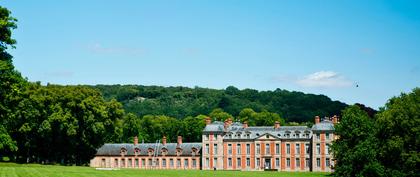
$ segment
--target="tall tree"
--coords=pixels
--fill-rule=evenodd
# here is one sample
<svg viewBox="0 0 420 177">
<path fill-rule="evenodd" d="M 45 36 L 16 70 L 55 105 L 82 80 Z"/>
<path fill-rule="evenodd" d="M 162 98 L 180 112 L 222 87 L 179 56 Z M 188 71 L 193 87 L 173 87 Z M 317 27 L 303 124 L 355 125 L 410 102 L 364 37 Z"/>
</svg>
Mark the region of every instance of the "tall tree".
<svg viewBox="0 0 420 177">
<path fill-rule="evenodd" d="M 17 20 L 10 15 L 12 13 L 7 9 L 0 6 L 0 138 L 0 155 L 7 153 L 4 151 L 16 151 L 17 147 L 15 142 L 12 138 L 8 132 L 10 128 L 9 124 L 15 120 L 14 109 L 18 103 L 17 99 L 16 99 L 24 88 L 26 82 L 21 76 L 14 68 L 12 61 L 12 57 L 6 50 L 9 48 L 15 48 L 16 41 L 12 37 L 12 30 L 17 27 L 16 22 Z"/>
<path fill-rule="evenodd" d="M 335 126 L 335 134 L 340 137 L 333 143 L 332 148 L 336 162 L 334 175 L 342 177 L 367 176 L 383 176 L 384 174 L 383 166 L 378 161 L 378 155 L 377 151 L 378 147 L 378 140 L 375 136 L 376 130 L 374 120 L 369 117 L 365 111 L 361 110 L 358 106 L 354 105 L 347 108 L 343 111 L 343 116 L 340 123 Z"/>
<path fill-rule="evenodd" d="M 379 128 L 377 135 L 380 143 L 379 149 L 380 161 L 385 167 L 387 176 L 415 176 L 420 174 L 420 88 L 415 88 L 410 94 L 402 94 L 398 97 L 395 97 L 389 100 L 385 106 L 377 116 L 377 124 Z"/>
</svg>

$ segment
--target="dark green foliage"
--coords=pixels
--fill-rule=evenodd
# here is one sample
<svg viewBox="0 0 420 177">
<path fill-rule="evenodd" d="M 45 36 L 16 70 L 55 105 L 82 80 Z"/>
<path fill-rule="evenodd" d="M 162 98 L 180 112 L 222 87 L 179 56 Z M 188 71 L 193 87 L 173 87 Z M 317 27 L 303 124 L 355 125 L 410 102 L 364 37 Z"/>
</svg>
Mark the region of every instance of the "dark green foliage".
<svg viewBox="0 0 420 177">
<path fill-rule="evenodd" d="M 8 125 L 13 128 L 9 132 L 16 141 L 19 149 L 17 153 L 17 160 L 23 162 L 49 162 L 79 164 L 87 163 L 93 156 L 96 152 L 96 149 L 106 142 L 111 142 L 118 138 L 121 131 L 118 126 L 123 116 L 124 112 L 120 103 L 113 101 L 105 102 L 100 93 L 93 89 L 81 86 L 58 86 L 54 85 L 42 86 L 32 83 L 22 95 L 17 111 L 15 113 L 17 119 Z"/>
<path fill-rule="evenodd" d="M 357 106 L 350 106 L 343 111 L 343 116 L 340 123 L 335 126 L 335 133 L 340 137 L 335 142 L 332 147 L 337 163 L 335 169 L 335 176 L 345 177 L 364 176 L 383 176 L 383 167 L 377 162 L 377 150 L 378 146 L 376 137 L 375 136 L 376 130 L 374 124 L 374 120 L 369 117 L 366 112 L 362 110 Z"/>
<path fill-rule="evenodd" d="M 20 73 L 15 70 L 12 61 L 12 56 L 5 50 L 10 47 L 13 48 L 16 42 L 11 36 L 11 31 L 16 28 L 16 19 L 10 16 L 10 11 L 0 6 L 0 159 L 2 154 L 9 153 L 18 150 L 16 143 L 11 137 L 7 130 L 11 129 L 7 125 L 11 122 L 15 121 L 16 116 L 14 114 L 16 107 L 19 103 L 17 99 L 21 93 L 22 88 L 24 88 L 26 84 L 26 80 L 21 77 Z"/>
<path fill-rule="evenodd" d="M 377 125 L 379 126 L 378 135 L 377 134 L 380 144 L 379 149 L 380 161 L 385 167 L 387 176 L 420 176 L 420 88 L 415 88 L 412 93 L 406 94 L 401 94 L 401 96 L 390 99 L 383 110 L 377 115 Z"/>
<path fill-rule="evenodd" d="M 98 85 L 93 87 L 98 88 L 107 100 L 114 98 L 121 102 L 127 112 L 135 113 L 139 117 L 146 115 L 165 115 L 179 119 L 191 116 L 196 116 L 202 114 L 208 115 L 214 110 L 218 108 L 222 109 L 227 113 L 235 117 L 245 108 L 250 108 L 258 112 L 265 110 L 269 112 L 276 113 L 287 121 L 300 122 L 312 122 L 315 115 L 340 115 L 342 109 L 348 105 L 337 101 L 331 101 L 331 99 L 323 95 L 305 94 L 301 92 L 292 92 L 285 90 L 277 89 L 273 91 L 259 91 L 251 89 L 240 90 L 232 86 L 227 87 L 225 90 L 220 90 L 204 88 L 169 87 L 132 85 Z"/>
</svg>

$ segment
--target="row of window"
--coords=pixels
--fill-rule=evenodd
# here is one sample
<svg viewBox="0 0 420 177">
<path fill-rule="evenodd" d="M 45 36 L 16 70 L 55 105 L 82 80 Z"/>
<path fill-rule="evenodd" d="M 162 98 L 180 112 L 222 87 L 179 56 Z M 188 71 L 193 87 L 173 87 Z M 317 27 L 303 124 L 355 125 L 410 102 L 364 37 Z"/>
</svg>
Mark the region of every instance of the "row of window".
<svg viewBox="0 0 420 177">
<path fill-rule="evenodd" d="M 325 133 L 325 136 L 326 140 L 330 140 L 330 139 L 332 136 L 331 137 L 329 133 Z M 316 139 L 319 140 L 320 140 L 320 134 L 318 133 L 316 134 L 315 135 Z"/>
<path fill-rule="evenodd" d="M 139 167 L 139 163 L 141 160 L 141 166 L 144 167 L 157 167 L 162 166 L 163 168 L 167 167 L 167 160 L 165 159 L 160 160 L 159 158 L 158 158 L 153 161 L 152 157 L 148 159 L 143 159 L 135 158 L 134 161 L 134 165 L 133 162 L 133 158 L 129 158 L 127 165 L 126 163 L 126 159 L 121 159 L 120 161 L 117 157 L 116 159 L 115 157 L 113 166 L 118 168 L 119 167 L 126 167 L 126 165 L 131 168 L 134 167 Z M 170 158 L 169 161 L 169 167 L 174 167 L 174 161 L 176 160 L 176 167 L 179 168 L 181 167 L 181 159 L 177 159 Z M 197 161 L 196 159 L 192 159 L 192 168 L 196 168 L 197 166 Z M 188 159 L 184 159 L 184 166 L 186 169 L 189 165 L 189 161 Z M 102 159 L 102 164 L 100 164 L 104 167 L 106 166 L 105 161 L 105 159 Z"/>
<path fill-rule="evenodd" d="M 269 143 L 265 144 L 265 154 L 270 154 L 271 152 L 271 148 Z M 300 154 L 301 148 L 299 143 L 295 143 L 295 154 Z M 241 144 L 237 144 L 236 147 L 236 154 L 241 154 L 242 149 Z M 291 144 L 287 143 L 289 144 L 286 144 L 286 154 L 291 154 Z M 280 144 L 275 144 L 275 154 L 280 154 Z M 310 154 L 310 144 L 305 144 L 305 154 Z M 261 154 L 261 146 L 260 144 L 256 144 L 256 154 Z M 320 143 L 316 144 L 316 154 L 321 154 Z M 233 151 L 232 148 L 233 144 L 228 144 L 228 154 L 231 155 Z M 325 153 L 328 154 L 330 153 L 330 144 L 326 144 Z M 246 144 L 246 154 L 250 155 L 250 144 Z M 205 153 L 210 154 L 209 148 L 209 144 L 206 144 L 204 148 L 205 148 Z M 214 149 L 213 154 L 214 154 L 219 151 L 218 150 L 218 145 L 214 143 Z"/>
</svg>

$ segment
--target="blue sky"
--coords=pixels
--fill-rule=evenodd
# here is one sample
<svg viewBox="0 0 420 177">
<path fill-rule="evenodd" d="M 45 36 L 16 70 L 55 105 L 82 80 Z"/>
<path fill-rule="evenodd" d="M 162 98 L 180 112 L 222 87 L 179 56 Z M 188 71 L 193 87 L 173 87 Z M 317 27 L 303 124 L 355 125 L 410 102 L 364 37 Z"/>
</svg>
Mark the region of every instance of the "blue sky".
<svg viewBox="0 0 420 177">
<path fill-rule="evenodd" d="M 232 85 L 241 89 L 250 88 L 261 90 L 272 90 L 278 88 L 327 95 L 334 100 L 338 100 L 351 104 L 358 102 L 376 108 L 384 105 L 389 98 L 420 86 L 420 1 L 387 1 L 381 0 L 359 1 L 313 0 L 309 1 L 283 0 L 208 0 L 127 1 L 83 0 L 62 1 L 50 0 L 31 1 L 27 0 L 4 0 L 0 4 L 11 10 L 14 17 L 18 18 L 18 27 L 13 34 L 18 43 L 16 49 L 10 51 L 15 57 L 14 62 L 18 70 L 31 81 L 59 84 L 129 84 L 223 88 Z"/>
</svg>

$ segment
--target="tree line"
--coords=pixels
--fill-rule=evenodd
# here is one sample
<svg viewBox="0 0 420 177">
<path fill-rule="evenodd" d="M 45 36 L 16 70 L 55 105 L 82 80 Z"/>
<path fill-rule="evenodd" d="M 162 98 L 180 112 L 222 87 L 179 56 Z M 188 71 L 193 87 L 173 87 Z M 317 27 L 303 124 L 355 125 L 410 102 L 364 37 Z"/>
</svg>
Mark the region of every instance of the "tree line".
<svg viewBox="0 0 420 177">
<path fill-rule="evenodd" d="M 97 85 L 92 87 L 100 90 L 106 100 L 115 99 L 123 104 L 124 109 L 128 112 L 135 114 L 140 117 L 150 114 L 153 115 L 165 115 L 181 119 L 190 116 L 194 116 L 202 114 L 208 115 L 215 109 L 220 108 L 231 115 L 237 117 L 244 108 L 250 108 L 258 112 L 262 112 L 266 111 L 278 114 L 288 122 L 312 122 L 315 115 L 325 116 L 340 115 L 342 110 L 348 105 L 338 101 L 333 101 L 328 97 L 323 95 L 307 94 L 300 92 L 277 89 L 273 91 L 260 91 L 252 89 L 239 89 L 231 85 L 225 89 L 213 89 L 197 87 L 193 88 L 183 87 L 143 86 L 141 85 Z"/>
</svg>

